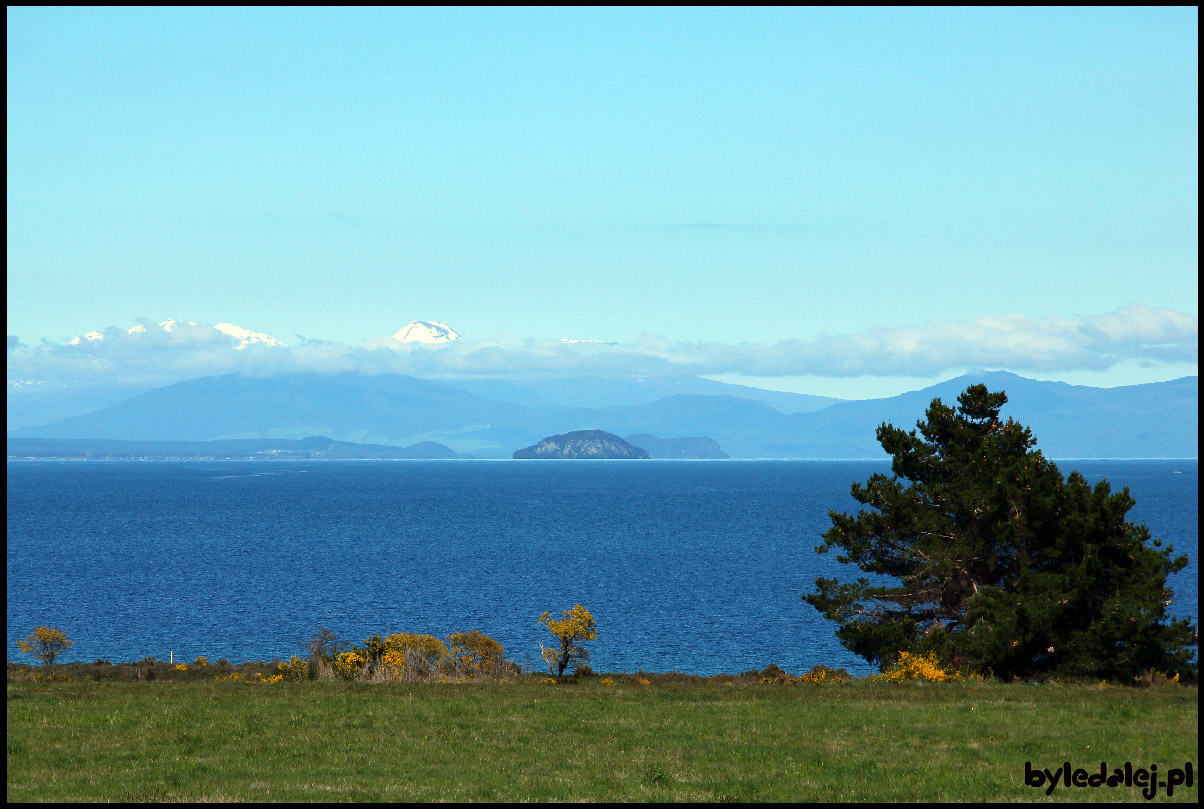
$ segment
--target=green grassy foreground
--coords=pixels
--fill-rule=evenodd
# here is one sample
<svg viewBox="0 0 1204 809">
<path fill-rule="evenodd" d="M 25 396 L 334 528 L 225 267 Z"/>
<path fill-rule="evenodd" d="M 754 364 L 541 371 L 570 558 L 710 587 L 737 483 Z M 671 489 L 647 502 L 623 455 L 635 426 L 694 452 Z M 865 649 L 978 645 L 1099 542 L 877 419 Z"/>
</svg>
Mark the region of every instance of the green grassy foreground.
<svg viewBox="0 0 1204 809">
<path fill-rule="evenodd" d="M 1142 800 L 1137 788 L 1058 788 L 1052 795 L 1024 785 L 1024 761 L 1053 770 L 1068 760 L 1075 767 L 1158 764 L 1160 771 L 1198 762 L 1198 688 L 1181 686 L 1143 689 L 1088 686 L 852 682 L 820 685 L 735 685 L 582 681 L 572 684 L 406 685 L 316 681 L 262 685 L 207 680 L 136 682 L 31 682 L 9 680 L 7 694 L 8 801 L 232 801 L 341 800 L 404 801 L 891 801 Z M 1198 786 L 1177 789 L 1173 801 L 1196 801 Z"/>
</svg>

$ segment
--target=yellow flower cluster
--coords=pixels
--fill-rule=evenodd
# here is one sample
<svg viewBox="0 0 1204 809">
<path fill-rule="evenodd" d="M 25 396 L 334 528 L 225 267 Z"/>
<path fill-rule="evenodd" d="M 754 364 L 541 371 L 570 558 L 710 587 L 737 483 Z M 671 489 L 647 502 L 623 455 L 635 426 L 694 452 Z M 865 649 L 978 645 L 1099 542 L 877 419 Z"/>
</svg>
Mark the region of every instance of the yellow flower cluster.
<svg viewBox="0 0 1204 809">
<path fill-rule="evenodd" d="M 641 685 L 651 685 L 650 680 L 649 680 L 645 678 L 640 678 L 637 682 Z"/>
<path fill-rule="evenodd" d="M 606 685 L 614 685 L 615 681 L 611 678 L 604 678 L 601 680 L 601 684 Z"/>
<path fill-rule="evenodd" d="M 307 679 L 309 675 L 309 663 L 294 655 L 289 661 L 278 664 L 278 670 L 283 678 L 292 681 L 301 681 Z"/>
<path fill-rule="evenodd" d="M 390 650 L 385 652 L 382 656 L 381 662 L 384 667 L 394 679 L 400 679 L 404 671 L 406 662 L 406 652 L 398 650 Z"/>
<path fill-rule="evenodd" d="M 478 630 L 468 632 L 452 633 L 447 639 L 450 659 L 456 672 L 469 679 L 476 679 L 496 671 L 505 661 L 503 647 L 494 639 Z"/>
<path fill-rule="evenodd" d="M 200 667 L 204 667 L 208 666 L 208 658 L 203 656 L 198 656 L 194 662 L 194 665 Z"/>
<path fill-rule="evenodd" d="M 405 633 L 393 633 L 384 638 L 384 646 L 387 651 L 400 652 L 403 656 L 407 652 L 413 652 L 418 653 L 432 662 L 436 662 L 449 653 L 444 642 L 430 634 Z"/>
<path fill-rule="evenodd" d="M 178 671 L 187 671 L 189 666 L 185 663 L 174 665 L 173 670 Z"/>
<path fill-rule="evenodd" d="M 543 613 L 539 620 L 547 625 L 552 635 L 562 639 L 567 637 L 583 641 L 596 640 L 597 634 L 594 620 L 589 612 L 581 604 L 577 604 L 570 610 L 562 611 L 563 620 L 556 620 L 551 618 L 548 612 Z"/>
<path fill-rule="evenodd" d="M 333 665 L 335 672 L 340 676 L 346 679 L 354 679 L 360 672 L 363 668 L 366 662 L 365 657 L 354 651 L 340 653 L 335 659 Z"/>
<path fill-rule="evenodd" d="M 597 638 L 597 631 L 593 617 L 583 605 L 577 603 L 572 610 L 563 610 L 561 620 L 552 619 L 549 612 L 544 612 L 539 619 L 540 623 L 546 624 L 551 634 L 557 641 L 557 645 L 546 648 L 541 645 L 541 655 L 552 671 L 557 674 L 563 674 L 564 670 L 571 664 L 578 666 L 588 664 L 590 657 L 589 652 L 580 644 Z"/>
<path fill-rule="evenodd" d="M 835 670 L 823 664 L 819 664 L 812 666 L 810 670 L 796 680 L 802 683 L 816 685 L 826 683 L 842 683 L 852 679 L 846 670 L 842 669 Z"/>
<path fill-rule="evenodd" d="M 919 680 L 933 682 L 942 682 L 958 680 L 960 676 L 955 672 L 948 672 L 942 668 L 936 654 L 931 652 L 924 655 L 917 655 L 905 651 L 900 653 L 899 659 L 880 675 L 879 679 L 892 682 L 899 682 L 909 680 Z"/>
<path fill-rule="evenodd" d="M 44 665 L 53 665 L 58 655 L 74 644 L 66 632 L 53 627 L 45 626 L 39 626 L 23 640 L 17 640 L 17 646 L 22 653 L 33 655 L 39 658 Z"/>
<path fill-rule="evenodd" d="M 8 673 L 10 680 L 19 681 L 50 682 L 74 682 L 74 678 L 67 674 L 41 671 L 27 671 L 15 670 Z"/>
<path fill-rule="evenodd" d="M 220 682 L 242 682 L 250 684 L 274 684 L 284 682 L 284 675 L 273 675 L 265 678 L 261 672 L 255 672 L 254 676 L 242 677 L 237 672 L 225 677 L 219 675 L 215 676 L 215 681 Z"/>
</svg>

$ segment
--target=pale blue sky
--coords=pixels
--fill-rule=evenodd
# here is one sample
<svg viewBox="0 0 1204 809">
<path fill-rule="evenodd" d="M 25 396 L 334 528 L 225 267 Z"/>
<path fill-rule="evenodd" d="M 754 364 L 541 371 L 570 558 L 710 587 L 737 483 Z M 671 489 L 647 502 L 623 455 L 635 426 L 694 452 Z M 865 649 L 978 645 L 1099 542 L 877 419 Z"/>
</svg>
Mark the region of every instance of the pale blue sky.
<svg viewBox="0 0 1204 809">
<path fill-rule="evenodd" d="M 355 345 L 419 319 L 447 321 L 467 337 L 510 340 L 573 337 L 632 343 L 647 335 L 684 343 L 763 344 L 1016 315 L 1039 321 L 1102 316 L 1133 305 L 1198 318 L 1198 13 L 1197 9 L 1016 10 L 148 10 L 8 9 L 7 331 L 27 345 L 135 323 L 135 318 L 231 322 L 297 344 L 301 336 Z M 1045 369 L 1044 376 L 1114 385 L 1197 372 L 1181 353 L 1167 366 L 1134 356 L 1107 367 Z M 877 375 L 814 392 L 874 388 Z M 932 376 L 901 366 L 895 377 Z"/>
</svg>

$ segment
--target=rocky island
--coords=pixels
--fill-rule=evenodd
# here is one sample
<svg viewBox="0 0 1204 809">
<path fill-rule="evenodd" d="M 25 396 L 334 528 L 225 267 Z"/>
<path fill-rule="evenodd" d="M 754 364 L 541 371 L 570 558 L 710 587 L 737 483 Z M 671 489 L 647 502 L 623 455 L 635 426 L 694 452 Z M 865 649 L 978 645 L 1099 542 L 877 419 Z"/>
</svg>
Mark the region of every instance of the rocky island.
<svg viewBox="0 0 1204 809">
<path fill-rule="evenodd" d="M 645 450 L 633 445 L 616 435 L 600 430 L 584 430 L 550 436 L 532 446 L 518 450 L 513 455 L 513 459 L 649 459 L 649 453 Z"/>
</svg>

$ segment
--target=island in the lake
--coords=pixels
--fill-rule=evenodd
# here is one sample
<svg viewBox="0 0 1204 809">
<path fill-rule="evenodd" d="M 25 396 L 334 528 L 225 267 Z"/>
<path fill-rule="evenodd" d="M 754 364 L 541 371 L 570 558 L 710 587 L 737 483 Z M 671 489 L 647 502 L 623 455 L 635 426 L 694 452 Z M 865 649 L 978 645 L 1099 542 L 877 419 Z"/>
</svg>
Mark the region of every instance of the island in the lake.
<svg viewBox="0 0 1204 809">
<path fill-rule="evenodd" d="M 513 459 L 649 459 L 649 454 L 645 449 L 633 445 L 616 435 L 600 430 L 584 430 L 550 436 L 531 446 L 515 451 L 513 455 Z"/>
</svg>

